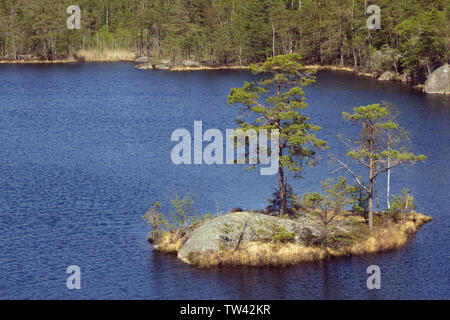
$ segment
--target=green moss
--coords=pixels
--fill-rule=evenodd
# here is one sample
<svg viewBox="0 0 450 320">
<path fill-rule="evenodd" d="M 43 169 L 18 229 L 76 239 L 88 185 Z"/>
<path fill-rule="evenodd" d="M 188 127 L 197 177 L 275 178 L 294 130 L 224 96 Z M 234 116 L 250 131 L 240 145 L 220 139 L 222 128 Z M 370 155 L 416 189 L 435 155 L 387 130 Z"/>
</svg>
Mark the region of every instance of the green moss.
<svg viewBox="0 0 450 320">
<path fill-rule="evenodd" d="M 232 234 L 234 232 L 234 228 L 232 224 L 230 223 L 224 223 L 224 225 L 220 230 L 223 234 L 228 235 Z"/>
<path fill-rule="evenodd" d="M 284 227 L 276 227 L 275 229 L 274 227 L 273 241 L 278 242 L 290 242 L 294 240 L 295 240 L 295 233 L 287 231 L 288 230 Z"/>
</svg>

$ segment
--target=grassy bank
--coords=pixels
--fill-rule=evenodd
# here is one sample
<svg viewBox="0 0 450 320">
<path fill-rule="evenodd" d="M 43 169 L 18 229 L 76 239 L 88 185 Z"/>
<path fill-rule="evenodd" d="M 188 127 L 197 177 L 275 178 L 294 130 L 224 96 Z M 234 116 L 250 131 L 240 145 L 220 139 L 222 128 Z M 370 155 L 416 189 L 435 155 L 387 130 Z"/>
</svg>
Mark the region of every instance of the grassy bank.
<svg viewBox="0 0 450 320">
<path fill-rule="evenodd" d="M 256 241 L 244 243 L 237 249 L 215 251 L 190 255 L 187 263 L 200 267 L 210 267 L 224 265 L 236 266 L 240 265 L 255 266 L 286 266 L 332 258 L 374 253 L 388 250 L 397 249 L 405 245 L 410 238 L 414 235 L 423 224 L 433 219 L 420 213 L 415 213 L 409 217 L 405 223 L 397 222 L 388 217 L 380 216 L 376 218 L 374 229 L 370 231 L 363 217 L 350 215 L 342 218 L 351 226 L 349 235 L 334 238 L 325 245 L 306 245 L 293 242 Z M 176 254 L 187 239 L 186 233 L 178 237 L 176 232 L 172 231 L 161 235 L 157 241 L 153 240 L 153 250 Z"/>
</svg>

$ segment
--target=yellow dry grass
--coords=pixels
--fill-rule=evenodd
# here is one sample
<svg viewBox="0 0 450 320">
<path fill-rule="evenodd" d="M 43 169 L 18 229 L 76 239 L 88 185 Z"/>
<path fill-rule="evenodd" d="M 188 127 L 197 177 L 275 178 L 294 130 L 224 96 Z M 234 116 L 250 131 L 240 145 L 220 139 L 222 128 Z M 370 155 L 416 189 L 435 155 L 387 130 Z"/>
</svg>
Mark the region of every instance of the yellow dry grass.
<svg viewBox="0 0 450 320">
<path fill-rule="evenodd" d="M 193 71 L 212 70 L 247 70 L 249 66 L 231 65 L 229 66 L 219 66 L 215 67 L 205 66 L 201 66 L 197 67 L 193 66 L 192 67 L 186 66 L 175 66 L 170 69 L 172 71 Z"/>
<path fill-rule="evenodd" d="M 122 61 L 135 61 L 135 53 L 129 51 L 124 49 L 102 49 L 104 50 L 96 49 L 85 49 L 77 52 L 76 56 L 80 60 L 89 62 L 93 62 L 97 61 L 99 62 Z"/>
<path fill-rule="evenodd" d="M 152 242 L 153 248 L 155 250 L 167 253 L 177 254 L 185 240 L 184 238 L 179 236 L 176 232 L 165 232 L 161 234 L 155 239 L 149 239 L 150 242 Z"/>
<path fill-rule="evenodd" d="M 343 247 L 338 249 L 328 249 L 331 256 L 341 256 L 356 255 L 379 252 L 399 248 L 406 244 L 410 237 L 417 232 L 421 225 L 433 219 L 432 218 L 415 212 L 405 223 L 396 223 L 392 221 L 382 221 L 380 225 L 374 227 L 373 231 L 369 231 L 366 226 L 358 226 L 360 232 L 365 232 L 365 234 L 356 238 L 352 245 Z"/>
<path fill-rule="evenodd" d="M 71 57 L 64 59 L 54 60 L 50 61 L 42 60 L 0 60 L 0 64 L 41 64 L 64 63 L 73 63 L 78 61 L 95 62 L 105 62 L 134 61 L 136 56 L 135 53 L 129 51 L 124 49 L 84 49 L 78 51 L 75 55 L 75 57 Z"/>
<path fill-rule="evenodd" d="M 303 262 L 317 261 L 326 258 L 328 254 L 326 249 L 317 247 L 306 247 L 298 244 L 290 243 L 281 244 L 273 243 L 249 242 L 244 244 L 237 250 L 221 251 L 217 251 L 206 254 L 200 254 L 190 257 L 190 263 L 199 267 L 211 267 L 219 265 L 228 265 L 235 266 L 239 265 L 256 266 L 284 266 L 297 264 Z"/>
<path fill-rule="evenodd" d="M 50 61 L 42 60 L 0 60 L 0 64 L 44 64 L 63 63 L 73 63 L 78 61 L 73 58 L 67 58 L 69 59 L 59 60 L 54 60 Z"/>
<path fill-rule="evenodd" d="M 343 71 L 355 73 L 360 76 L 373 77 L 372 73 L 361 72 L 352 67 L 344 66 L 343 67 L 334 65 L 308 65 L 304 67 L 307 69 L 325 70 L 342 71 Z"/>
</svg>

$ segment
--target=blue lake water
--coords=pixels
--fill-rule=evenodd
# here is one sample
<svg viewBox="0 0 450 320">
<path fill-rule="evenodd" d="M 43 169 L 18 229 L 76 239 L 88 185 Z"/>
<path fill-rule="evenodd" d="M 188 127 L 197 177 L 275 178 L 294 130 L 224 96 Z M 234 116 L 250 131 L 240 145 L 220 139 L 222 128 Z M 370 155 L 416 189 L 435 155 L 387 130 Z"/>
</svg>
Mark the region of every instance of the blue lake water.
<svg viewBox="0 0 450 320">
<path fill-rule="evenodd" d="M 136 70 L 128 63 L 54 65 L 0 65 L 0 299 L 341 299 L 448 299 L 450 292 L 449 270 L 450 184 L 450 97 L 421 94 L 400 83 L 383 83 L 345 73 L 322 71 L 317 74 L 317 82 L 305 91 L 310 105 L 306 111 L 312 122 L 324 127 L 319 136 L 327 140 L 334 153 L 344 158 L 345 151 L 337 136 L 338 132 L 349 135 L 357 131 L 341 118 L 341 111 L 352 112 L 352 107 L 386 100 L 397 104 L 402 113 L 398 121 L 410 131 L 413 151 L 428 155 L 427 163 L 392 170 L 392 193 L 399 193 L 404 186 L 410 187 L 419 211 L 432 216 L 435 220 L 425 225 L 404 248 L 379 254 L 339 259 L 283 268 L 229 268 L 197 269 L 184 264 L 175 257 L 153 252 L 147 240 L 148 229 L 141 216 L 158 199 L 166 211 L 174 194 L 195 190 L 197 213 L 224 212 L 234 207 L 249 209 L 265 207 L 277 180 L 275 176 L 260 176 L 258 170 L 244 171 L 242 166 L 173 165 L 171 161 L 171 133 L 178 128 L 185 128 L 192 132 L 194 120 L 203 120 L 203 128 L 234 129 L 238 108 L 227 106 L 226 99 L 229 89 L 256 78 L 247 72 L 231 71 L 186 72 L 144 71 Z M 331 176 L 334 169 L 325 158 L 318 166 L 306 169 L 304 178 L 290 181 L 298 193 L 319 190 L 319 181 Z M 371 291 L 366 288 L 366 268 L 373 263 L 381 267 L 381 289 Z M 81 267 L 81 290 L 68 290 L 66 269 L 70 264 Z M 384 204 L 384 179 L 379 179 L 380 197 Z"/>
</svg>

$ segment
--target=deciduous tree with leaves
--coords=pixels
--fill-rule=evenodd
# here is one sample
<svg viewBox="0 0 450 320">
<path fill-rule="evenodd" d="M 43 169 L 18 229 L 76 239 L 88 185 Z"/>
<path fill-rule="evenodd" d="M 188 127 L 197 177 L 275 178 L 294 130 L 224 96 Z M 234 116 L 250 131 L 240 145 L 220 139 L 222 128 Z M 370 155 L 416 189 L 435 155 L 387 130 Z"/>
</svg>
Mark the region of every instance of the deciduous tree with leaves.
<svg viewBox="0 0 450 320">
<path fill-rule="evenodd" d="M 143 218 L 147 223 L 150 227 L 152 231 L 152 238 L 156 238 L 167 228 L 168 224 L 164 217 L 164 215 L 161 211 L 160 213 L 161 205 L 157 200 L 152 207 L 147 211 L 143 217 Z"/>
</svg>

